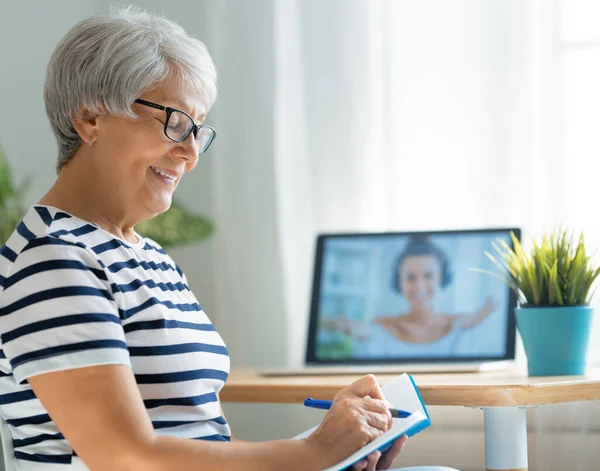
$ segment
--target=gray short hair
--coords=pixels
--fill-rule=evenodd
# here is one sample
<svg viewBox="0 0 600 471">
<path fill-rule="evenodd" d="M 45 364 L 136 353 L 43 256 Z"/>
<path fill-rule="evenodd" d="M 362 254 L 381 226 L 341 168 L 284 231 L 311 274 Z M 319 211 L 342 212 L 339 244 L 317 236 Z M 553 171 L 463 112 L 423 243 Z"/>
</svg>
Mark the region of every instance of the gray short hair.
<svg viewBox="0 0 600 471">
<path fill-rule="evenodd" d="M 145 90 L 161 82 L 170 72 L 179 78 L 181 85 L 189 86 L 204 99 L 207 112 L 212 106 L 216 98 L 216 72 L 214 64 L 204 44 L 186 33 L 180 26 L 164 18 L 152 15 L 133 7 L 118 7 L 109 12 L 93 16 L 79 23 L 70 30 L 57 46 L 48 64 L 44 88 L 44 97 L 47 115 L 58 142 L 59 151 L 57 168 L 59 172 L 72 157 L 82 142 L 72 123 L 72 114 L 79 116 L 82 107 L 94 115 L 107 114 L 135 117 L 130 105 Z"/>
</svg>

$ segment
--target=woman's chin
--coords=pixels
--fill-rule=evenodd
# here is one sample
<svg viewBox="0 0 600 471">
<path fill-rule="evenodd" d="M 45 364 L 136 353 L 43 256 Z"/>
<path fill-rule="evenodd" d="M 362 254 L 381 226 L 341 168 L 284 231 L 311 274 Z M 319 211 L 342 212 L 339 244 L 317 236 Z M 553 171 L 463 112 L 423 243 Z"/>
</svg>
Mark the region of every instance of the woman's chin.
<svg viewBox="0 0 600 471">
<path fill-rule="evenodd" d="M 152 213 L 157 215 L 168 211 L 171 206 L 172 202 L 172 194 L 167 195 L 161 194 L 154 198 L 153 199 L 148 206 Z"/>
<path fill-rule="evenodd" d="M 156 176 L 152 171 L 150 177 L 152 179 L 148 188 L 149 192 L 147 193 L 148 199 L 148 207 L 155 213 L 162 213 L 167 211 L 170 207 L 172 203 L 175 187 L 173 184 L 167 185 L 161 182 L 157 183 Z"/>
<path fill-rule="evenodd" d="M 422 310 L 431 309 L 433 306 L 431 300 L 411 300 L 410 303 L 413 308 L 417 310 Z"/>
</svg>

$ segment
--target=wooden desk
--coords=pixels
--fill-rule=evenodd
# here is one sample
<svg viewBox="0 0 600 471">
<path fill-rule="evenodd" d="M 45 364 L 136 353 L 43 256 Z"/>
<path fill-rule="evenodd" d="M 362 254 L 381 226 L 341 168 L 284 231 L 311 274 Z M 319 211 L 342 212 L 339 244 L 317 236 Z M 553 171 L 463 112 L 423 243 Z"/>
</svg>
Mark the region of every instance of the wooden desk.
<svg viewBox="0 0 600 471">
<path fill-rule="evenodd" d="M 475 407 L 484 411 L 486 459 L 487 471 L 527 471 L 527 437 L 525 408 L 553 403 L 583 401 L 600 399 L 600 370 L 590 370 L 586 376 L 562 377 L 527 377 L 523 369 L 476 373 L 414 374 L 413 376 L 426 405 Z M 226 402 L 302 403 L 306 397 L 330 399 L 341 389 L 360 377 L 352 375 L 319 376 L 265 377 L 252 370 L 232 370 L 219 399 Z M 376 375 L 380 384 L 384 385 L 397 375 Z"/>
</svg>

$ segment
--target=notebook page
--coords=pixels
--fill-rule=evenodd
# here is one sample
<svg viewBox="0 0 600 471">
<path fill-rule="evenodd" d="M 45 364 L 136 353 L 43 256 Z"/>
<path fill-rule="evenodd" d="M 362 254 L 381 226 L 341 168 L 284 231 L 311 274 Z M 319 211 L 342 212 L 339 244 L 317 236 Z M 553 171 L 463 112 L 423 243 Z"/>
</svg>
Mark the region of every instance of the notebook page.
<svg viewBox="0 0 600 471">
<path fill-rule="evenodd" d="M 385 398 L 394 408 L 410 411 L 421 411 L 426 417 L 427 415 L 419 397 L 408 374 L 404 373 L 391 381 L 382 387 L 382 391 Z"/>
</svg>

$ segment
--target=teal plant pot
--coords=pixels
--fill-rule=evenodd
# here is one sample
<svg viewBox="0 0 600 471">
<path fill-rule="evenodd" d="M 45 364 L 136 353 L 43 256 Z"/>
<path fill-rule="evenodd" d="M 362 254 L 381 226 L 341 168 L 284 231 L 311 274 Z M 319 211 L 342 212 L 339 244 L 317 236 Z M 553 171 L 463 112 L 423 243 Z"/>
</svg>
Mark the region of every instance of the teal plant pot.
<svg viewBox="0 0 600 471">
<path fill-rule="evenodd" d="M 517 327 L 521 335 L 528 363 L 528 370 L 529 376 L 546 376 L 579 375 L 585 374 L 586 360 L 593 316 L 593 309 L 587 306 L 567 306 L 565 307 L 520 307 L 515 310 Z"/>
</svg>

